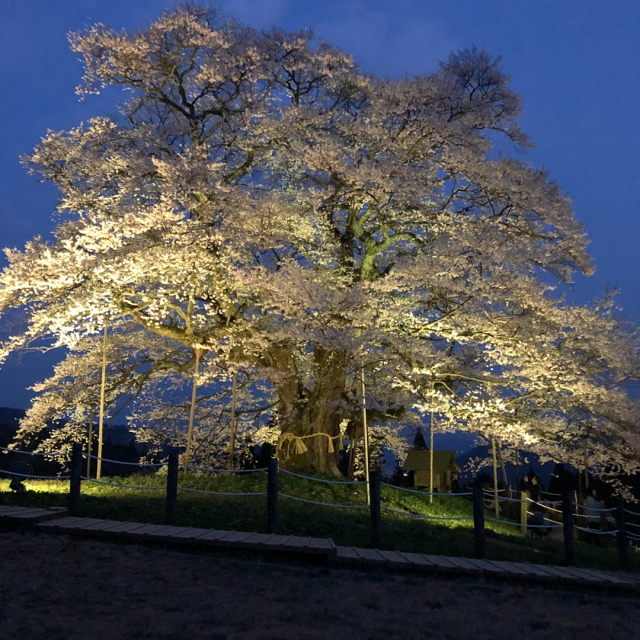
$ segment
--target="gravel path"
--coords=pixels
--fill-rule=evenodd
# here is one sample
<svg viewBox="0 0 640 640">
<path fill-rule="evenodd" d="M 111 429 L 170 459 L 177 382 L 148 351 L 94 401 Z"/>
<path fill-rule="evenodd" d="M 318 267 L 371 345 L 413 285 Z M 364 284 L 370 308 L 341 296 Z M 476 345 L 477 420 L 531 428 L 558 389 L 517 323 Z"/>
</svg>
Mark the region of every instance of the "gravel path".
<svg viewBox="0 0 640 640">
<path fill-rule="evenodd" d="M 347 640 L 420 640 L 431 638 L 442 640 L 519 640 L 556 638 L 564 640 L 631 640 L 640 637 L 640 602 L 636 597 L 603 593 L 556 590 L 539 586 L 503 585 L 475 579 L 451 579 L 360 571 L 230 557 L 34 533 L 0 533 L 0 640 L 11 640 L 314 640 L 318 639 Z"/>
</svg>

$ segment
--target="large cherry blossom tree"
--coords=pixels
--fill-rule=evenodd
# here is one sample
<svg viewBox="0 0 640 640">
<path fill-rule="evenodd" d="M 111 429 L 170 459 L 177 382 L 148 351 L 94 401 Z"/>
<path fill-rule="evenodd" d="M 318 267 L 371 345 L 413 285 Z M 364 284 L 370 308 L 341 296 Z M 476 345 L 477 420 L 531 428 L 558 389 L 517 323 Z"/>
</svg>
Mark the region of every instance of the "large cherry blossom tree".
<svg viewBox="0 0 640 640">
<path fill-rule="evenodd" d="M 45 416 L 88 406 L 88 390 L 79 377 L 97 375 L 97 336 L 108 318 L 114 343 L 109 380 L 112 402 L 130 402 L 137 420 L 166 429 L 190 408 L 150 401 L 166 392 L 162 380 L 183 386 L 198 368 L 199 409 L 213 398 L 228 404 L 232 377 L 243 371 L 241 415 L 277 413 L 279 455 L 290 467 L 336 472 L 342 435 L 354 443 L 362 433 L 360 374 L 366 372 L 368 418 L 392 440 L 400 425 L 436 413 L 443 428 L 475 431 L 567 461 L 578 460 L 587 437 L 595 463 L 608 470 L 634 469 L 638 459 L 638 411 L 627 390 L 640 373 L 637 333 L 618 318 L 609 300 L 583 308 L 565 302 L 554 287 L 592 269 L 585 234 L 560 188 L 543 172 L 514 157 L 497 157 L 491 142 L 505 136 L 520 157 L 530 142 L 517 126 L 520 104 L 497 60 L 476 49 L 455 53 L 433 74 L 401 80 L 384 80 L 361 73 L 349 55 L 313 38 L 310 33 L 259 32 L 190 5 L 165 14 L 147 29 L 129 34 L 98 25 L 70 39 L 86 65 L 81 95 L 119 86 L 126 97 L 116 118 L 98 117 L 68 132 L 49 132 L 26 161 L 32 172 L 60 188 L 59 223 L 52 240 L 35 239 L 22 251 L 7 251 L 9 264 L 0 277 L 0 313 L 23 312 L 23 326 L 0 347 L 0 356 L 30 345 L 68 348 L 68 359 L 86 362 L 80 369 L 64 361 L 43 390 L 22 434 L 35 432 Z M 56 402 L 41 399 L 55 390 Z"/>
</svg>

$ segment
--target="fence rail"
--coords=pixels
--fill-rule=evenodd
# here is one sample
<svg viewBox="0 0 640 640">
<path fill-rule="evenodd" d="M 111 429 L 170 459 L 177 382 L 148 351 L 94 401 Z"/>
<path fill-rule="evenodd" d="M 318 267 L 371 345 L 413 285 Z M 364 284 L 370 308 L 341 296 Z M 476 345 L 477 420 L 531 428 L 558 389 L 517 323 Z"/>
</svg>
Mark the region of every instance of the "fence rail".
<svg viewBox="0 0 640 640">
<path fill-rule="evenodd" d="M 138 467 L 161 468 L 167 465 L 164 463 L 148 463 L 120 461 L 115 460 L 97 456 L 90 454 L 83 453 L 82 457 L 86 459 L 99 460 L 103 462 L 107 462 L 121 465 Z"/>
<path fill-rule="evenodd" d="M 125 488 L 141 490 L 165 490 L 167 486 L 157 486 L 135 485 L 109 482 L 88 477 L 84 476 L 80 476 L 81 480 L 102 485 L 112 486 L 114 487 Z"/>
<path fill-rule="evenodd" d="M 178 486 L 176 489 L 188 492 L 211 495 L 223 496 L 262 496 L 267 495 L 267 491 L 261 492 L 217 492 L 197 489 L 189 487 Z"/>
<path fill-rule="evenodd" d="M 381 512 L 434 522 L 473 522 L 477 558 L 485 557 L 484 539 L 485 522 L 520 528 L 523 532 L 562 529 L 565 548 L 565 562 L 570 565 L 575 563 L 574 531 L 590 536 L 616 537 L 619 561 L 622 566 L 627 566 L 629 546 L 640 541 L 640 522 L 626 522 L 625 516 L 640 517 L 640 513 L 627 508 L 621 503 L 616 507 L 592 507 L 576 502 L 570 493 L 561 494 L 562 500 L 532 500 L 525 491 L 518 498 L 484 491 L 481 485 L 475 483 L 471 492 L 455 493 L 429 492 L 397 486 L 381 481 L 379 472 L 371 471 L 370 481 L 346 481 L 317 478 L 278 468 L 278 461 L 272 458 L 267 468 L 234 470 L 213 468 L 180 463 L 176 452 L 170 453 L 168 463 L 135 463 L 102 458 L 82 452 L 79 445 L 74 445 L 71 457 L 69 475 L 44 476 L 0 469 L 0 473 L 11 477 L 38 480 L 69 480 L 69 513 L 77 516 L 81 510 L 80 498 L 82 481 L 125 489 L 165 492 L 166 507 L 165 522 L 174 525 L 178 492 L 217 496 L 252 497 L 266 497 L 268 531 L 276 534 L 278 519 L 278 498 L 329 508 L 369 511 L 371 519 L 371 543 L 379 547 L 382 527 Z M 310 499 L 280 491 L 278 485 L 278 475 L 295 477 L 306 481 L 345 486 L 369 486 L 370 504 L 344 504 Z M 424 497 L 461 498 L 473 497 L 473 515 L 440 516 L 395 508 L 382 503 L 381 486 L 401 492 Z M 238 474 L 267 472 L 267 491 L 213 491 L 178 485 L 179 468 L 218 474 Z M 167 468 L 166 484 L 154 486 L 120 483 L 97 479 L 82 474 L 82 458 L 141 468 Z M 497 497 L 497 503 L 520 504 L 520 521 L 486 515 L 487 501 L 495 503 Z M 0 450 L 29 455 L 69 458 L 69 454 L 60 452 L 32 452 L 0 447 Z M 537 515 L 541 511 L 547 512 L 542 523 L 528 521 Z M 599 527 L 582 527 L 580 517 L 591 523 L 599 521 Z M 615 516 L 616 528 L 611 527 L 611 515 Z M 533 504 L 537 511 L 533 512 L 527 508 Z"/>
<path fill-rule="evenodd" d="M 0 447 L 0 451 L 3 451 L 11 453 L 16 453 L 20 454 L 41 456 L 62 457 L 69 457 L 70 453 L 56 452 L 46 452 L 30 451 L 18 450 L 6 447 Z"/>
<path fill-rule="evenodd" d="M 242 469 L 227 469 L 215 468 L 203 467 L 181 463 L 178 463 L 180 467 L 194 470 L 205 471 L 213 473 L 228 473 L 235 474 L 252 473 L 266 471 L 268 468 Z"/>
<path fill-rule="evenodd" d="M 6 474 L 10 476 L 14 476 L 26 478 L 30 479 L 49 480 L 65 480 L 70 479 L 70 476 L 65 475 L 47 476 L 20 473 L 15 471 L 5 470 L 0 469 L 0 473 Z"/>
</svg>

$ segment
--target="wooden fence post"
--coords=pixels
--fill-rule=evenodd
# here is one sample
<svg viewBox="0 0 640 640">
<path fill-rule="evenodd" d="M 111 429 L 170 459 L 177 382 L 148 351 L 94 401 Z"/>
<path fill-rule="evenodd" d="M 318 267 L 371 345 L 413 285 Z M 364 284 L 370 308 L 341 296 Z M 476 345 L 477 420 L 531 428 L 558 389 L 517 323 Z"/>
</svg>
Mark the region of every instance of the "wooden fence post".
<svg viewBox="0 0 640 640">
<path fill-rule="evenodd" d="M 527 528 L 528 514 L 527 514 L 529 503 L 528 504 L 529 495 L 529 491 L 520 491 L 520 500 L 522 501 L 520 504 L 520 512 L 521 530 L 524 536 L 527 532 Z"/>
<path fill-rule="evenodd" d="M 622 498 L 620 498 L 617 509 L 616 516 L 616 520 L 618 532 L 617 535 L 618 559 L 620 567 L 624 569 L 629 568 L 628 541 L 626 531 L 626 526 L 624 510 L 624 502 Z"/>
<path fill-rule="evenodd" d="M 165 524 L 170 525 L 175 524 L 177 500 L 178 482 L 179 458 L 179 453 L 174 451 L 169 453 L 168 464 L 166 494 L 166 505 Z"/>
<path fill-rule="evenodd" d="M 73 444 L 70 468 L 70 483 L 69 506 L 69 516 L 78 516 L 80 511 L 80 504 L 82 465 L 82 444 L 77 442 Z"/>
<path fill-rule="evenodd" d="M 278 515 L 277 511 L 278 493 L 278 462 L 277 458 L 270 458 L 268 466 L 267 489 L 267 532 L 274 535 L 277 531 L 277 525 Z"/>
<path fill-rule="evenodd" d="M 473 508 L 474 528 L 475 550 L 475 557 L 482 560 L 485 556 L 485 528 L 484 513 L 483 490 L 482 482 L 477 479 L 473 484 Z"/>
<path fill-rule="evenodd" d="M 379 469 L 370 472 L 370 505 L 371 527 L 371 546 L 374 548 L 379 548 L 381 544 L 381 496 L 380 473 Z"/>
<path fill-rule="evenodd" d="M 575 564 L 575 546 L 572 495 L 571 491 L 565 491 L 561 493 L 562 501 L 562 510 L 563 526 L 565 563 L 570 566 Z"/>
</svg>

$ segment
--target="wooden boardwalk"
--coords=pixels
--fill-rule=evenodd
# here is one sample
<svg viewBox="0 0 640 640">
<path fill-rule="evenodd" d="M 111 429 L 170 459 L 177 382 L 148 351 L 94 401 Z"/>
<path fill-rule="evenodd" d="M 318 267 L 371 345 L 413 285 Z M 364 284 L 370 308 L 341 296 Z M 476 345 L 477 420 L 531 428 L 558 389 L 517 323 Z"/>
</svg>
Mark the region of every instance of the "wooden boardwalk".
<svg viewBox="0 0 640 640">
<path fill-rule="evenodd" d="M 403 568 L 415 568 L 434 573 L 458 575 L 493 575 L 499 577 L 567 585 L 584 586 L 597 586 L 626 588 L 640 591 L 640 576 L 633 574 L 610 572 L 572 567 L 541 565 L 525 563 L 467 558 L 362 548 L 337 546 L 337 560 L 357 566 L 393 566 Z"/>
<path fill-rule="evenodd" d="M 62 507 L 52 508 L 48 509 L 42 508 L 31 508 L 0 505 L 0 523 L 21 524 L 33 524 L 54 519 L 58 519 L 62 516 L 66 515 L 67 509 Z"/>
<path fill-rule="evenodd" d="M 275 553 L 298 557 L 311 556 L 347 566 L 417 571 L 432 574 L 466 576 L 487 576 L 552 584 L 556 585 L 600 587 L 640 591 L 640 575 L 561 566 L 538 565 L 516 562 L 498 561 L 352 547 L 336 546 L 332 539 L 271 534 L 216 530 L 200 528 L 149 524 L 67 516 L 65 509 L 48 509 L 0 506 L 0 523 L 23 527 L 27 525 L 36 530 L 136 542 L 158 542 L 199 547 L 212 547 Z"/>
<path fill-rule="evenodd" d="M 114 538 L 140 542 L 152 541 L 213 547 L 223 547 L 248 550 L 291 553 L 323 556 L 327 558 L 337 556 L 337 548 L 332 539 L 258 533 L 214 530 L 209 529 L 106 520 L 77 517 L 64 517 L 37 524 L 38 528 L 78 535 L 105 538 Z"/>
</svg>

